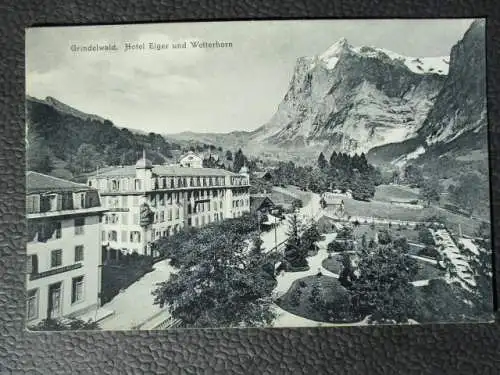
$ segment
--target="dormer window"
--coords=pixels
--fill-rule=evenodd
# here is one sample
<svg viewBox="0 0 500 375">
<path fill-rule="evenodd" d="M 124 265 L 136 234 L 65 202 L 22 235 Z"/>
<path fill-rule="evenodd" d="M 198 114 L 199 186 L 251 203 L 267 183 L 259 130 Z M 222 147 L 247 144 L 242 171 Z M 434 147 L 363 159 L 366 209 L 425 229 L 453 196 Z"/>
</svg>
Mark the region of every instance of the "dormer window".
<svg viewBox="0 0 500 375">
<path fill-rule="evenodd" d="M 135 179 L 135 190 L 142 190 L 142 183 L 140 182 L 143 182 L 139 179 Z"/>
</svg>

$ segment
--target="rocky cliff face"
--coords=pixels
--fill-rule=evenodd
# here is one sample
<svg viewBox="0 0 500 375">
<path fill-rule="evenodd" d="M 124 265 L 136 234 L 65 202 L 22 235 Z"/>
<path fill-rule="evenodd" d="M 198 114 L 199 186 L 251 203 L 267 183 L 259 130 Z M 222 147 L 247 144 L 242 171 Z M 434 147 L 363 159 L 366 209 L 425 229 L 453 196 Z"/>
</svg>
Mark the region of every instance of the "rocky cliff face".
<svg viewBox="0 0 500 375">
<path fill-rule="evenodd" d="M 469 159 L 482 160 L 487 158 L 487 123 L 486 100 L 485 22 L 478 20 L 473 23 L 462 39 L 451 49 L 449 73 L 442 88 L 436 98 L 433 106 L 415 137 L 407 142 L 387 145 L 373 149 L 368 156 L 375 161 L 398 163 L 413 159 L 417 162 L 425 162 L 435 158 L 444 156 L 465 161 Z"/>
<path fill-rule="evenodd" d="M 340 151 L 349 152 L 366 152 L 372 148 L 383 144 L 399 142 L 411 138 L 417 134 L 443 85 L 448 71 L 448 57 L 426 58 L 405 57 L 386 50 L 369 47 L 354 48 L 345 39 L 341 39 L 322 54 L 311 58 L 307 57 L 299 58 L 287 92 L 276 113 L 269 122 L 260 128 L 253 134 L 251 142 L 278 146 L 282 148 L 305 149 L 314 150 L 335 148 Z"/>
</svg>

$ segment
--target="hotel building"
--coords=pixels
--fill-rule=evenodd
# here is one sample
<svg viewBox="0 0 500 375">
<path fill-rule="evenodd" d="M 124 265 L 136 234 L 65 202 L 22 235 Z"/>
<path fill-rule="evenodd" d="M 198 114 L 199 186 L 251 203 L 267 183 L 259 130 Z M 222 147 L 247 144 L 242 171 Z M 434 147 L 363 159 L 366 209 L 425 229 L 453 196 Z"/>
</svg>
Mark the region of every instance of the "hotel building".
<svg viewBox="0 0 500 375">
<path fill-rule="evenodd" d="M 27 245 L 27 324 L 32 325 L 44 319 L 68 316 L 76 316 L 87 313 L 99 306 L 99 300 L 101 277 L 101 267 L 100 217 L 106 209 L 101 207 L 97 190 L 84 185 L 30 171 L 26 173 L 26 211 L 28 232 Z"/>
<path fill-rule="evenodd" d="M 160 237 L 167 237 L 186 227 L 200 227 L 215 221 L 237 217 L 250 210 L 249 189 L 249 177 L 247 168 L 243 167 L 239 174 L 222 169 L 204 168 L 200 157 L 191 151 L 183 156 L 178 165 L 154 165 L 143 156 L 135 165 L 109 168 L 99 171 L 88 179 L 89 187 L 98 188 L 104 207 L 109 211 L 103 216 L 101 239 L 105 247 L 127 253 L 153 254 L 151 244 Z"/>
</svg>

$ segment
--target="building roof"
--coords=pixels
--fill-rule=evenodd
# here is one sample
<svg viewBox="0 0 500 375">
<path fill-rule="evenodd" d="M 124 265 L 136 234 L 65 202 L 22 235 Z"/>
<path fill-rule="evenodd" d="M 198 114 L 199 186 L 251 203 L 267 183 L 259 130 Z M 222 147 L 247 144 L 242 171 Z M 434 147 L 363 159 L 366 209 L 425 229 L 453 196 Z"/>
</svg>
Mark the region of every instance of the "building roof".
<svg viewBox="0 0 500 375">
<path fill-rule="evenodd" d="M 259 178 L 263 178 L 265 176 L 269 174 L 270 175 L 271 175 L 269 171 L 263 171 L 259 172 L 254 172 L 255 177 Z"/>
<path fill-rule="evenodd" d="M 323 197 L 324 200 L 327 205 L 340 205 L 344 203 L 343 200 L 343 199 L 335 197 L 330 197 L 326 196 L 328 197 Z"/>
<path fill-rule="evenodd" d="M 70 191 L 74 192 L 79 191 L 83 191 L 96 190 L 86 185 L 73 182 L 55 177 L 47 175 L 32 171 L 26 171 L 26 193 L 29 194 L 41 193 Z"/>
<path fill-rule="evenodd" d="M 274 205 L 273 201 L 267 196 L 251 196 L 250 199 L 250 205 L 252 210 L 256 210 L 260 208 L 264 203 L 268 202 L 272 205 Z"/>
<path fill-rule="evenodd" d="M 227 170 L 216 168 L 191 168 L 187 167 L 163 165 L 153 165 L 152 170 L 153 174 L 161 176 L 229 176 L 237 176 L 237 174 Z M 109 167 L 93 173 L 88 177 L 132 177 L 136 175 L 136 166 L 122 166 L 120 167 Z"/>
</svg>

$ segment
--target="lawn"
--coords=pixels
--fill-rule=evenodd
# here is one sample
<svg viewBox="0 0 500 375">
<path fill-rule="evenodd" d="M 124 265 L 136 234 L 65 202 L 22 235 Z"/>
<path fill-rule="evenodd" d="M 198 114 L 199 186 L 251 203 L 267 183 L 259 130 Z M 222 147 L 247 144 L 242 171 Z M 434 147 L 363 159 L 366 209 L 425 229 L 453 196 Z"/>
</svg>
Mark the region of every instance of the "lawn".
<svg viewBox="0 0 500 375">
<path fill-rule="evenodd" d="M 344 198 L 345 209 L 346 215 L 354 217 L 359 217 L 387 219 L 403 221 L 408 221 L 425 222 L 437 217 L 444 219 L 446 227 L 455 232 L 458 232 L 458 224 L 461 224 L 462 232 L 467 235 L 473 235 L 481 223 L 474 219 L 450 212 L 439 207 L 434 206 L 421 208 L 411 208 L 408 206 L 403 206 L 387 202 L 374 200 L 368 202 L 355 200 L 350 198 Z"/>
<path fill-rule="evenodd" d="M 412 281 L 434 279 L 440 278 L 444 277 L 445 273 L 444 271 L 439 269 L 435 266 L 427 262 L 421 260 L 415 259 L 419 269 L 417 274 Z M 336 274 L 340 274 L 342 270 L 342 264 L 340 255 L 334 255 L 330 258 L 328 258 L 323 261 L 322 266 L 327 270 Z"/>
<path fill-rule="evenodd" d="M 386 224 L 374 224 L 373 230 L 370 224 L 361 224 L 354 227 L 353 233 L 355 240 L 359 242 L 365 233 L 367 241 L 374 238 L 376 232 L 384 229 L 389 231 L 392 237 L 395 239 L 398 237 L 406 237 L 409 242 L 418 242 L 418 231 L 411 226 L 406 227 L 397 225 L 393 225 L 390 227 Z"/>
<path fill-rule="evenodd" d="M 388 202 L 393 201 L 410 202 L 408 201 L 418 200 L 419 194 L 419 189 L 415 188 L 411 188 L 406 186 L 396 185 L 378 185 L 376 189 L 374 200 Z"/>
<path fill-rule="evenodd" d="M 413 281 L 421 280 L 436 279 L 441 278 L 445 276 L 445 271 L 437 268 L 437 267 L 427 262 L 420 260 L 416 259 L 417 264 L 419 269 L 418 272 Z"/>
<path fill-rule="evenodd" d="M 327 276 L 319 276 L 315 275 L 305 277 L 297 280 L 293 283 L 287 293 L 277 300 L 276 304 L 283 309 L 293 314 L 309 319 L 317 321 L 333 323 L 347 323 L 359 321 L 363 318 L 354 313 L 350 309 L 350 297 L 349 293 L 340 283 L 337 279 Z"/>
</svg>

